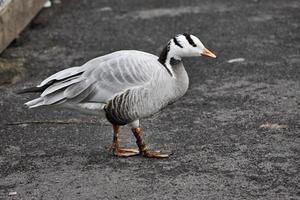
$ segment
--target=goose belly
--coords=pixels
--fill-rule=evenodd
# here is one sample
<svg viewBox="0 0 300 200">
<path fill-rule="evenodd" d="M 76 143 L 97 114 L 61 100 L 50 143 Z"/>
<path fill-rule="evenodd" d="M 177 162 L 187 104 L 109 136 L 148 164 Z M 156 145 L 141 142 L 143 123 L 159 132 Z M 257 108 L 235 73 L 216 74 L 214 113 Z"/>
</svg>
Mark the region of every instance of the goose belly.
<svg viewBox="0 0 300 200">
<path fill-rule="evenodd" d="M 104 110 L 105 104 L 101 103 L 93 103 L 90 102 L 86 103 L 79 103 L 75 104 L 67 103 L 60 106 L 68 109 L 75 110 L 80 113 L 90 115 L 96 115 L 100 117 L 101 118 L 105 117 L 105 112 Z"/>
</svg>

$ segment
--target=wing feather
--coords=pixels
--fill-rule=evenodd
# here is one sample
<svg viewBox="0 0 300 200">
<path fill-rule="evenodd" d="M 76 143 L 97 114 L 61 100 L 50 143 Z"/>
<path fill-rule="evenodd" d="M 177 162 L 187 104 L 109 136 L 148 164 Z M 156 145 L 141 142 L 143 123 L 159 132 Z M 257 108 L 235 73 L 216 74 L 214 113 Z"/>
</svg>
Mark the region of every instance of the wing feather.
<svg viewBox="0 0 300 200">
<path fill-rule="evenodd" d="M 120 51 L 108 55 L 93 59 L 80 67 L 73 67 L 59 72 L 44 80 L 39 86 L 40 87 L 48 84 L 52 81 L 56 81 L 43 92 L 40 98 L 33 102 L 28 102 L 29 106 L 33 107 L 37 106 L 33 103 L 38 103 L 38 106 L 43 105 L 70 103 L 76 103 L 80 102 L 85 103 L 93 102 L 106 103 L 117 95 L 129 89 L 140 87 L 141 88 L 146 87 L 154 78 L 155 74 L 164 72 L 157 59 L 154 55 L 138 51 Z"/>
<path fill-rule="evenodd" d="M 86 68 L 95 67 L 97 67 L 97 64 L 101 63 L 114 58 L 122 54 L 123 51 L 119 51 L 117 52 L 116 52 L 102 56 L 95 58 L 89 61 L 82 66 L 73 67 L 65 69 L 54 74 L 47 78 L 38 85 L 37 87 L 41 87 L 50 83 L 53 81 L 60 80 L 71 77 L 71 76 L 75 76 L 87 70 L 86 69 Z"/>
<path fill-rule="evenodd" d="M 89 99 L 85 99 L 85 101 L 95 101 L 106 102 L 110 99 L 119 94 L 129 89 L 138 87 L 142 87 L 147 84 L 151 81 L 153 77 L 153 73 L 160 69 L 159 67 L 155 67 L 153 59 L 146 58 L 142 57 L 138 58 L 129 55 L 112 60 L 107 63 L 101 63 L 105 66 L 102 67 L 100 66 L 91 73 L 85 78 L 96 80 L 91 84 L 95 84 L 95 96 L 89 96 Z M 152 62 L 152 64 L 145 65 L 145 62 Z"/>
<path fill-rule="evenodd" d="M 73 84 L 77 83 L 83 80 L 81 79 L 83 78 L 77 77 L 72 77 L 66 80 L 55 83 L 51 85 L 45 90 L 44 91 L 41 95 L 42 97 L 50 94 L 56 91 L 72 85 Z"/>
<path fill-rule="evenodd" d="M 66 78 L 71 78 L 69 77 L 75 76 L 83 72 L 84 70 L 84 68 L 80 67 L 72 67 L 58 72 L 45 79 L 45 80 L 40 83 L 37 87 L 41 87 L 50 83 L 53 81 L 62 80 Z"/>
<path fill-rule="evenodd" d="M 87 83 L 89 81 L 85 79 L 84 80 L 76 84 L 71 85 L 64 90 L 64 97 L 68 99 L 71 99 L 77 96 L 91 85 Z"/>
</svg>

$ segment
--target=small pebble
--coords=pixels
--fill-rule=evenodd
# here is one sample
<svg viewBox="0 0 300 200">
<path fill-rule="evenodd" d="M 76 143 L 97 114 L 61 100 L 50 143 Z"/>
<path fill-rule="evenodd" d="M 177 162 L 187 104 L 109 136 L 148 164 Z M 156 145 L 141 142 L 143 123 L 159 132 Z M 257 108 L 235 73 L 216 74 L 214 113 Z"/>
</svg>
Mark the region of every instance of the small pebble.
<svg viewBox="0 0 300 200">
<path fill-rule="evenodd" d="M 283 129 L 288 128 L 288 125 L 283 124 L 271 123 L 267 123 L 260 126 L 260 128 L 277 129 Z"/>
<path fill-rule="evenodd" d="M 9 196 L 13 196 L 17 195 L 17 192 L 15 191 L 11 192 L 9 192 Z"/>
<path fill-rule="evenodd" d="M 99 9 L 101 11 L 112 11 L 112 8 L 110 7 L 104 7 Z"/>
<path fill-rule="evenodd" d="M 48 8 L 52 6 L 52 4 L 50 0 L 47 0 L 44 4 L 43 8 L 44 6 L 44 8 Z"/>
<path fill-rule="evenodd" d="M 233 58 L 235 59 L 231 59 L 226 62 L 230 63 L 241 62 L 243 62 L 246 60 L 244 58 Z"/>
</svg>

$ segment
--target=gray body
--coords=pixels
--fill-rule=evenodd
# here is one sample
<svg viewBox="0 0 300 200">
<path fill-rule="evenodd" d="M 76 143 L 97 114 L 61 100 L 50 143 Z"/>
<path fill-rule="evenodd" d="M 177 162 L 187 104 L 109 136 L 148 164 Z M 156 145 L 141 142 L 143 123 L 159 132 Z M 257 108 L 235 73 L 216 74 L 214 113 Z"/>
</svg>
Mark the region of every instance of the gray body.
<svg viewBox="0 0 300 200">
<path fill-rule="evenodd" d="M 108 120 L 113 124 L 122 125 L 128 124 L 153 114 L 157 112 L 168 104 L 175 101 L 187 91 L 189 82 L 187 74 L 181 61 L 172 65 L 173 73 L 172 77 L 164 65 L 159 62 L 157 56 L 139 51 L 127 50 L 116 52 L 100 57 L 94 59 L 79 67 L 68 68 L 53 75 L 43 81 L 38 87 L 46 87 L 40 97 L 26 103 L 30 108 L 48 105 L 52 105 L 70 108 L 93 114 L 105 113 Z"/>
</svg>

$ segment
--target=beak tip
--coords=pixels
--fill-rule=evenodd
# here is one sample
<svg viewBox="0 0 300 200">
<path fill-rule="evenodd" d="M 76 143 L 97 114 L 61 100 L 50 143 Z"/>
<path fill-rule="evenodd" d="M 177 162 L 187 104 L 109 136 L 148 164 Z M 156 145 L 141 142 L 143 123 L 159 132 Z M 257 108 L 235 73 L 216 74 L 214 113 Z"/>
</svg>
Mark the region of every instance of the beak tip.
<svg viewBox="0 0 300 200">
<path fill-rule="evenodd" d="M 213 58 L 217 58 L 217 56 L 216 55 L 212 53 L 212 55 L 211 53 L 209 57 Z"/>
<path fill-rule="evenodd" d="M 216 58 L 216 55 L 207 49 L 205 47 L 204 50 L 201 54 L 203 56 L 214 58 Z"/>
</svg>

